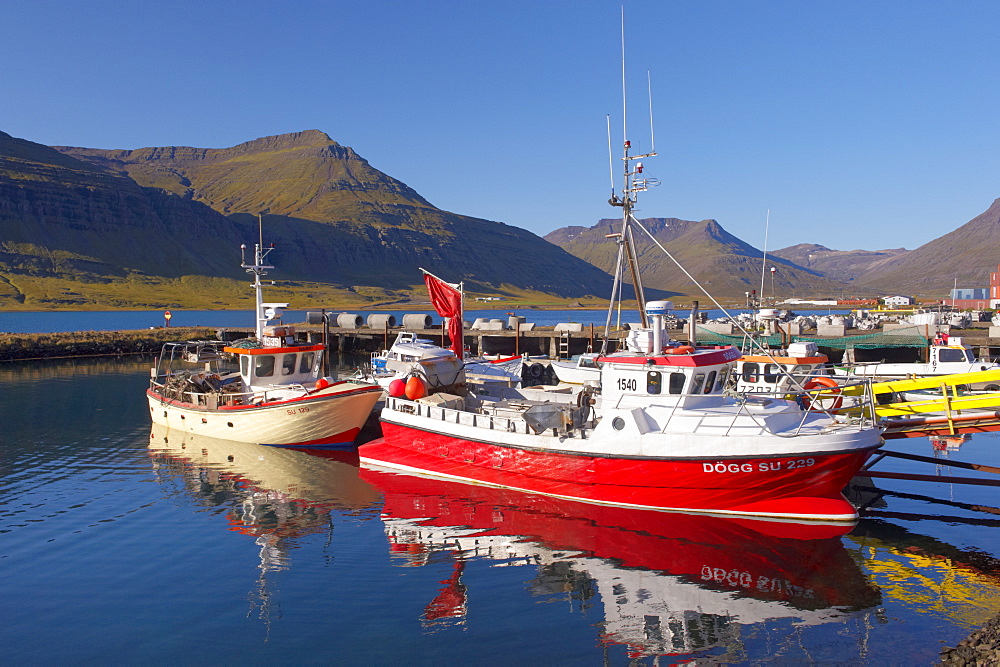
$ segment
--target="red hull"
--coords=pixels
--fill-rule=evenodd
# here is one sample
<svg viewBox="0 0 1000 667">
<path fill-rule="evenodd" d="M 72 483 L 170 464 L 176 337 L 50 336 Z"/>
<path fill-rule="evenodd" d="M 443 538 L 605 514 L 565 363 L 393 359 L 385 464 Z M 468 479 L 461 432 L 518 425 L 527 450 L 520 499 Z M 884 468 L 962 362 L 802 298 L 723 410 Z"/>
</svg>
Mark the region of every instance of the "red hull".
<svg viewBox="0 0 1000 667">
<path fill-rule="evenodd" d="M 680 459 L 614 458 L 512 448 L 489 443 L 471 441 L 382 422 L 384 437 L 359 447 L 361 462 L 448 478 L 587 502 L 627 507 L 818 520 L 849 521 L 857 518 L 856 511 L 840 492 L 873 452 L 873 448 L 835 453 L 806 453 L 792 457 L 742 457 L 718 460 Z"/>
</svg>

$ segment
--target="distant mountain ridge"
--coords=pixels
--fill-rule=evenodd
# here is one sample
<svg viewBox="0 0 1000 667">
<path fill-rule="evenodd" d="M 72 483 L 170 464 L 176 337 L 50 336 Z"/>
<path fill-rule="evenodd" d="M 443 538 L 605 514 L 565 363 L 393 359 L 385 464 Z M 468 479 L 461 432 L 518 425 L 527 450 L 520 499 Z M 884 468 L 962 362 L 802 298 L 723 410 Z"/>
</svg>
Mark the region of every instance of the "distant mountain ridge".
<svg viewBox="0 0 1000 667">
<path fill-rule="evenodd" d="M 880 264 L 858 278 L 857 283 L 882 291 L 899 291 L 901 285 L 913 292 L 948 294 L 956 283 L 961 287 L 988 287 L 990 283 L 990 272 L 995 271 L 1000 263 L 1000 199 L 996 199 L 986 211 L 958 228 L 911 251 Z"/>
<path fill-rule="evenodd" d="M 61 147 L 57 150 L 0 133 L 0 305 L 7 299 L 43 307 L 87 304 L 88 298 L 74 290 L 71 283 L 96 285 L 128 280 L 151 284 L 163 279 L 246 279 L 239 267 L 238 245 L 256 240 L 257 214 L 264 215 L 265 238 L 279 247 L 270 257 L 279 268 L 273 272 L 274 279 L 330 284 L 355 295 L 405 292 L 421 284 L 420 266 L 441 272 L 449 281 L 466 281 L 467 289 L 514 294 L 537 293 L 576 298 L 609 291 L 611 277 L 521 228 L 439 210 L 406 185 L 376 170 L 357 154 L 316 130 L 258 139 L 225 149 L 171 147 L 118 150 Z M 125 296 L 110 306 L 131 307 Z"/>
<path fill-rule="evenodd" d="M 844 283 L 851 283 L 890 261 L 910 252 L 904 248 L 874 251 L 862 250 L 835 250 L 816 244 L 803 243 L 774 251 L 771 254 L 785 259 L 816 273 Z"/>
<path fill-rule="evenodd" d="M 761 251 L 729 233 L 716 220 L 689 221 L 672 218 L 647 218 L 639 221 L 646 230 L 673 255 L 682 266 L 711 293 L 720 296 L 739 296 L 750 290 L 760 290 L 764 271 L 764 294 L 814 293 L 842 290 L 843 285 L 786 259 L 769 254 L 766 265 Z M 617 254 L 617 242 L 607 236 L 620 231 L 621 220 L 603 219 L 591 228 L 575 226 L 558 229 L 546 235 L 545 239 L 562 247 L 571 253 L 607 271 L 613 270 Z M 675 291 L 694 296 L 699 294 L 694 282 L 643 233 L 635 230 L 636 250 L 643 273 L 643 286 Z M 773 289 L 769 269 L 773 264 L 776 269 L 773 278 Z"/>
</svg>

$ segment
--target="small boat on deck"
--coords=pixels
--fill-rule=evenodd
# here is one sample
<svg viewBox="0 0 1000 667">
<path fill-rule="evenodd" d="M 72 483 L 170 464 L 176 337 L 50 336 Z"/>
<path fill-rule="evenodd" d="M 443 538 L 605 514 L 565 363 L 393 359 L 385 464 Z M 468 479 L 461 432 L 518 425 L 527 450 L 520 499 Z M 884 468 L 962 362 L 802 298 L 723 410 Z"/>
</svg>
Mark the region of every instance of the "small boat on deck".
<svg viewBox="0 0 1000 667">
<path fill-rule="evenodd" d="M 578 356 L 576 360 L 567 361 L 557 360 L 551 360 L 550 365 L 554 370 L 558 380 L 563 383 L 584 385 L 588 380 L 599 380 L 600 372 L 598 361 L 601 355 L 597 353 L 585 353 Z"/>
<path fill-rule="evenodd" d="M 288 304 L 263 303 L 261 278 L 271 266 L 264 265 L 266 255 L 274 247 L 265 249 L 262 242 L 255 247 L 254 263 L 241 265 L 255 276 L 257 337 L 226 343 L 219 341 L 192 341 L 168 343 L 163 346 L 156 366 L 151 371 L 150 385 L 146 392 L 152 421 L 156 424 L 207 437 L 281 447 L 310 448 L 353 448 L 354 441 L 383 391 L 376 383 L 357 381 L 339 381 L 324 374 L 326 345 L 297 342 L 293 327 L 267 325 L 279 318 Z"/>
<path fill-rule="evenodd" d="M 418 338 L 413 332 L 401 331 L 388 349 L 372 353 L 369 368 L 360 370 L 356 377 L 366 381 L 376 382 L 386 391 L 394 380 L 406 381 L 409 377 L 416 376 L 429 388 L 449 385 L 456 381 L 460 370 L 482 382 L 494 381 L 510 385 L 519 383 L 524 358 L 519 355 L 495 359 L 476 358 L 470 359 L 460 359 L 452 349 L 439 346 L 429 339 Z"/>
</svg>

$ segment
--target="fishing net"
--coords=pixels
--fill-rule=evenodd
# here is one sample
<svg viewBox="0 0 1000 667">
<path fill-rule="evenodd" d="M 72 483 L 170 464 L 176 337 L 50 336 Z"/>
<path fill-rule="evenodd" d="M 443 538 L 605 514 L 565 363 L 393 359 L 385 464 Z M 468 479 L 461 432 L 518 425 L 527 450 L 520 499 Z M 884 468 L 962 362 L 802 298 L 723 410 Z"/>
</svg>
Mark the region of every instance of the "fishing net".
<svg viewBox="0 0 1000 667">
<path fill-rule="evenodd" d="M 924 348 L 929 344 L 923 326 L 916 325 L 912 327 L 893 329 L 889 332 L 883 332 L 841 337 L 791 336 L 791 342 L 814 342 L 820 347 L 832 349 L 865 349 L 911 347 Z M 697 327 L 697 337 L 699 344 L 732 345 L 742 349 L 746 347 L 747 337 L 742 334 L 723 334 Z M 785 342 L 780 334 L 756 335 L 754 337 L 762 346 L 774 348 L 782 347 Z"/>
</svg>

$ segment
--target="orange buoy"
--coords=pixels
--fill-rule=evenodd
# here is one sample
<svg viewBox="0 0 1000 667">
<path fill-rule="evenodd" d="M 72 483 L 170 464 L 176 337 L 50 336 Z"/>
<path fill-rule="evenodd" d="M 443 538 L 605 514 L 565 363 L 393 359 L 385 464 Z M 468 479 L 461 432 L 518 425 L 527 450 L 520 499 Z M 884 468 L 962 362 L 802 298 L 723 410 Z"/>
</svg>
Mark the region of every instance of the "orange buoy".
<svg viewBox="0 0 1000 667">
<path fill-rule="evenodd" d="M 412 401 L 423 397 L 426 395 L 426 389 L 422 379 L 416 376 L 412 376 L 406 381 L 405 388 L 405 396 Z"/>
<path fill-rule="evenodd" d="M 317 380 L 315 384 L 315 390 L 319 390 L 324 389 L 332 385 L 329 378 L 323 377 Z"/>
<path fill-rule="evenodd" d="M 684 345 L 674 348 L 669 348 L 665 350 L 665 354 L 689 354 L 695 352 L 695 347 L 688 345 Z"/>
<path fill-rule="evenodd" d="M 388 386 L 388 392 L 389 396 L 396 398 L 404 396 L 406 383 L 403 379 L 398 378 L 391 381 Z"/>
</svg>

